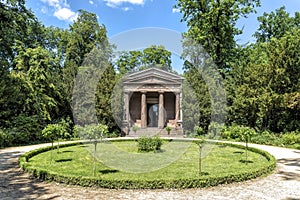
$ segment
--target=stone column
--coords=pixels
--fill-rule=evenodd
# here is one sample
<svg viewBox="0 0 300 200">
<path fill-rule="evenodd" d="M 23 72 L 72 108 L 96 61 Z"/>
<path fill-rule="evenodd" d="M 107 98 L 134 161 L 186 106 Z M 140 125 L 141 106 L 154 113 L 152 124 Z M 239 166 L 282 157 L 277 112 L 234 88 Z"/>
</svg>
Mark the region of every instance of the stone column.
<svg viewBox="0 0 300 200">
<path fill-rule="evenodd" d="M 141 128 L 146 128 L 147 126 L 147 109 L 146 96 L 146 92 L 142 92 L 141 101 Z"/>
<path fill-rule="evenodd" d="M 125 122 L 126 120 L 129 125 L 130 127 L 130 118 L 129 103 L 129 92 L 125 92 L 124 96 L 125 102 L 124 101 L 125 110 L 124 108 L 125 112 Z"/>
<path fill-rule="evenodd" d="M 164 128 L 164 96 L 163 92 L 159 92 L 159 108 L 158 123 L 158 128 Z"/>
<path fill-rule="evenodd" d="M 177 123 L 180 119 L 180 93 L 176 93 L 175 106 L 175 117 L 176 125 L 177 127 Z"/>
</svg>

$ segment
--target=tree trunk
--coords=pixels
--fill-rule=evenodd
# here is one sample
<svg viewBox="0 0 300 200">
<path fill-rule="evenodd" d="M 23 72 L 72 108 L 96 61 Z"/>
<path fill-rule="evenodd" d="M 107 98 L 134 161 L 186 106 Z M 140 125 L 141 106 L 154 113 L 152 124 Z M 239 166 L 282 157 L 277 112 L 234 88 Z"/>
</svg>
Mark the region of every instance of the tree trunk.
<svg viewBox="0 0 300 200">
<path fill-rule="evenodd" d="M 202 155 L 202 146 L 199 146 L 199 175 L 201 175 L 202 171 L 202 165 L 201 164 L 202 160 L 201 155 L 202 157 L 201 153 Z"/>
<path fill-rule="evenodd" d="M 59 137 L 58 139 L 58 144 L 57 149 L 59 154 Z"/>
<path fill-rule="evenodd" d="M 94 161 L 93 172 L 93 176 L 95 176 L 96 172 L 96 152 L 97 146 L 97 142 L 94 142 Z"/>
<path fill-rule="evenodd" d="M 246 165 L 248 162 L 248 141 L 246 139 Z"/>
<path fill-rule="evenodd" d="M 52 164 L 53 156 L 53 145 L 54 141 L 52 140 L 51 154 L 50 163 L 51 164 Z"/>
</svg>

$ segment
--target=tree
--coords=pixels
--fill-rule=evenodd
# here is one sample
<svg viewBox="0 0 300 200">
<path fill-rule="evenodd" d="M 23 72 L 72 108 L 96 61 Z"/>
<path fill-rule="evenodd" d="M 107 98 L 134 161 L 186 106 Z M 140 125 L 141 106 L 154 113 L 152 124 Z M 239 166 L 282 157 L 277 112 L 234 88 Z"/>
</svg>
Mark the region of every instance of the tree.
<svg viewBox="0 0 300 200">
<path fill-rule="evenodd" d="M 77 66 L 81 66 L 84 60 L 86 55 L 92 51 L 96 47 L 100 48 L 103 46 L 107 45 L 106 29 L 104 25 L 99 25 L 96 14 L 91 13 L 83 10 L 79 10 L 79 16 L 75 22 L 70 26 L 70 34 L 67 46 L 66 53 L 66 61 L 73 60 Z"/>
<path fill-rule="evenodd" d="M 116 110 L 112 110 L 112 95 L 117 79 L 117 78 L 116 74 L 112 65 L 108 65 L 104 70 L 101 77 L 97 87 L 96 96 L 96 113 L 98 121 L 101 124 L 105 124 L 109 127 L 110 131 L 114 131 L 118 130 L 113 114 Z"/>
<path fill-rule="evenodd" d="M 66 56 L 63 70 L 62 71 L 62 76 L 65 100 L 65 103 L 69 109 L 71 109 L 74 82 L 78 73 L 79 67 L 86 67 L 89 65 L 84 63 L 85 60 L 91 61 L 91 55 L 88 59 L 87 56 L 95 51 L 100 50 L 106 50 L 109 46 L 106 34 L 106 29 L 104 25 L 99 25 L 96 14 L 91 13 L 80 9 L 78 18 L 70 27 L 70 32 L 68 35 L 68 42 L 66 48 L 65 56 Z M 107 62 L 106 57 L 103 61 Z M 67 113 L 72 114 L 71 110 Z M 104 58 L 101 53 L 101 58 Z M 103 65 L 100 66 L 103 67 Z"/>
<path fill-rule="evenodd" d="M 52 71 L 53 60 L 48 51 L 38 45 L 36 48 L 25 48 L 22 42 L 18 47 L 18 54 L 14 61 L 16 64 L 16 68 L 11 72 L 11 76 L 16 79 L 23 82 L 21 88 L 28 92 L 24 94 L 25 98 L 21 102 L 22 110 L 29 115 L 37 115 L 46 120 L 51 120 L 52 115 L 56 112 L 57 104 L 56 99 L 60 94 L 55 86 L 55 82 Z"/>
<path fill-rule="evenodd" d="M 93 141 L 94 149 L 93 157 L 94 157 L 93 176 L 95 176 L 96 172 L 96 159 L 97 145 L 100 140 L 101 143 L 103 138 L 104 138 L 108 131 L 108 127 L 106 125 L 98 124 L 90 124 L 88 125 L 83 126 L 85 127 L 79 126 L 75 126 L 76 132 L 83 138 L 89 139 Z"/>
<path fill-rule="evenodd" d="M 28 90 L 23 88 L 24 82 L 18 78 L 13 76 L 11 72 L 16 68 L 16 56 L 19 56 L 19 44 L 22 43 L 24 49 L 29 48 L 37 48 L 37 46 L 44 47 L 44 33 L 43 35 L 44 27 L 37 19 L 32 12 L 25 7 L 25 0 L 6 0 L 0 2 L 0 16 L 1 20 L 0 33 L 0 101 L 0 126 L 8 127 L 13 118 L 23 113 L 23 104 L 26 98 Z"/>
<path fill-rule="evenodd" d="M 202 127 L 205 133 L 207 132 L 210 123 L 211 109 L 211 101 L 207 86 L 204 80 L 200 71 L 199 72 L 194 66 L 184 73 L 185 80 L 183 84 L 183 96 L 182 101 L 183 119 L 184 117 L 183 126 L 185 131 L 189 132 L 193 132 L 195 126 Z"/>
<path fill-rule="evenodd" d="M 188 32 L 184 34 L 184 38 L 191 38 L 204 47 L 204 49 L 208 52 L 215 62 L 219 69 L 226 70 L 230 68 L 229 63 L 235 52 L 236 42 L 234 37 L 242 33 L 242 30 L 236 28 L 237 20 L 241 17 L 246 17 L 250 13 L 254 12 L 255 6 L 260 6 L 260 0 L 222 0 L 224 1 L 216 0 L 177 0 L 177 5 L 174 7 L 178 8 L 183 15 L 182 21 L 187 21 Z"/>
<path fill-rule="evenodd" d="M 283 6 L 273 12 L 269 13 L 269 14 L 265 12 L 262 16 L 258 17 L 258 20 L 260 23 L 258 30 L 255 32 L 254 37 L 256 37 L 258 43 L 259 42 L 268 42 L 272 39 L 270 38 L 275 38 L 279 39 L 280 38 L 289 31 L 293 29 L 294 28 L 300 28 L 300 12 L 296 12 L 294 17 L 290 17 L 289 13 L 287 12 L 286 11 L 284 6 Z"/>
<path fill-rule="evenodd" d="M 44 137 L 50 140 L 52 144 L 51 149 L 51 159 L 50 163 L 52 163 L 53 157 L 53 153 L 52 155 L 53 149 L 54 140 L 60 138 L 58 137 L 62 137 L 65 134 L 66 130 L 66 128 L 61 124 L 49 124 L 43 129 L 42 134 Z M 59 151 L 59 145 L 58 147 L 58 153 Z"/>
<path fill-rule="evenodd" d="M 154 66 L 167 71 L 172 71 L 171 62 L 171 53 L 162 46 L 157 46 L 153 45 L 147 48 L 146 48 L 142 51 L 137 51 L 121 52 L 119 57 L 116 61 L 115 64 L 120 74 L 124 74 L 128 72 L 136 71 L 145 69 L 150 67 L 154 67 Z"/>
<path fill-rule="evenodd" d="M 246 59 L 242 59 L 232 70 L 234 80 L 232 80 L 233 100 L 232 106 L 230 108 L 230 117 L 231 121 L 236 123 L 254 128 L 258 130 L 270 130 L 276 132 L 297 130 L 299 127 L 299 117 L 297 108 L 289 105 L 297 105 L 297 96 L 299 89 L 299 53 L 298 51 L 300 39 L 300 31 L 296 29 L 292 29 L 279 39 L 273 38 L 267 43 L 258 43 L 245 49 Z"/>
<path fill-rule="evenodd" d="M 163 46 L 157 46 L 153 45 L 143 50 L 143 53 L 142 62 L 144 66 L 144 69 L 146 66 L 146 68 L 150 66 L 155 66 L 162 69 L 166 71 L 172 71 L 171 64 L 171 52 L 167 51 Z"/>
<path fill-rule="evenodd" d="M 196 144 L 199 148 L 199 162 L 198 160 L 199 166 L 199 175 L 202 175 L 203 174 L 202 169 L 202 151 L 204 144 L 205 140 L 201 139 L 199 139 L 195 141 Z"/>
<path fill-rule="evenodd" d="M 137 71 L 140 66 L 142 65 L 142 61 L 143 53 L 140 51 L 128 51 L 130 52 L 123 51 L 125 52 L 121 52 L 119 57 L 118 58 L 115 63 L 120 74 L 126 74 L 127 72 L 136 71 Z"/>
<path fill-rule="evenodd" d="M 251 136 L 253 136 L 255 133 L 256 132 L 252 129 L 248 127 L 245 127 L 241 126 L 240 128 L 240 132 L 239 136 L 241 141 L 245 142 L 246 159 L 245 161 L 246 165 L 249 161 L 248 160 L 248 143 L 250 142 Z"/>
</svg>

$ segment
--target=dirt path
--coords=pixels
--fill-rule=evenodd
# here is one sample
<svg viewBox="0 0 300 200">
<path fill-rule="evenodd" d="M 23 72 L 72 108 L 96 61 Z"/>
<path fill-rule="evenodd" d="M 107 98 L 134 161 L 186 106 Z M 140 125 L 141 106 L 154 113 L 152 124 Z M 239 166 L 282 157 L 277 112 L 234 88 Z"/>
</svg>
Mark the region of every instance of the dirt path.
<svg viewBox="0 0 300 200">
<path fill-rule="evenodd" d="M 120 200 L 126 199 L 155 200 L 172 199 L 176 200 L 220 199 L 224 200 L 241 199 L 253 200 L 261 199 L 272 200 L 276 199 L 295 200 L 300 200 L 300 150 L 287 149 L 283 148 L 252 144 L 251 146 L 266 150 L 275 156 L 278 162 L 278 167 L 275 173 L 267 177 L 259 178 L 254 180 L 209 188 L 199 189 L 175 190 L 112 190 L 97 188 L 86 188 L 75 186 L 70 186 L 62 184 L 37 182 L 37 180 L 31 179 L 18 168 L 18 157 L 25 152 L 48 145 L 50 144 L 37 145 L 22 147 L 17 147 L 2 149 L 0 151 L 0 200 L 21 199 L 102 199 L 100 200 L 113 199 Z"/>
</svg>

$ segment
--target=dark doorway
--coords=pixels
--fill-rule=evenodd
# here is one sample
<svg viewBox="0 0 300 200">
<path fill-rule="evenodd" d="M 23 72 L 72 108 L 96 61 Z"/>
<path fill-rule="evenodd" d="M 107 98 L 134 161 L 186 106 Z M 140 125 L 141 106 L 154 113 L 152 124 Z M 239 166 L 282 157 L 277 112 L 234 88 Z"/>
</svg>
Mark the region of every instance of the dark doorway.
<svg viewBox="0 0 300 200">
<path fill-rule="evenodd" d="M 158 127 L 158 117 L 159 105 L 157 104 L 147 104 L 147 109 L 148 113 L 147 118 L 147 127 Z"/>
</svg>

